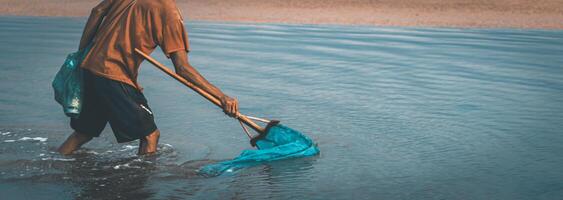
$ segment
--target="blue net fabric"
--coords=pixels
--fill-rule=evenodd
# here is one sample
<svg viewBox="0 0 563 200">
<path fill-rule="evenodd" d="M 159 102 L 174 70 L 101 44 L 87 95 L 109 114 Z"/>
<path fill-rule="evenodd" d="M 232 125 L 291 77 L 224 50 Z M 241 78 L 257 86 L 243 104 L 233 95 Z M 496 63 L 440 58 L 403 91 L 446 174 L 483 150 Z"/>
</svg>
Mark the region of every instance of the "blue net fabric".
<svg viewBox="0 0 563 200">
<path fill-rule="evenodd" d="M 311 139 L 297 131 L 282 125 L 277 125 L 270 128 L 268 133 L 265 138 L 264 138 L 256 142 L 258 149 L 245 150 L 237 157 L 231 160 L 224 161 L 204 166 L 199 169 L 199 173 L 206 176 L 217 176 L 227 171 L 234 171 L 243 168 L 257 165 L 266 162 L 291 158 L 295 158 L 313 156 L 319 154 L 320 152 L 317 146 Z"/>
</svg>

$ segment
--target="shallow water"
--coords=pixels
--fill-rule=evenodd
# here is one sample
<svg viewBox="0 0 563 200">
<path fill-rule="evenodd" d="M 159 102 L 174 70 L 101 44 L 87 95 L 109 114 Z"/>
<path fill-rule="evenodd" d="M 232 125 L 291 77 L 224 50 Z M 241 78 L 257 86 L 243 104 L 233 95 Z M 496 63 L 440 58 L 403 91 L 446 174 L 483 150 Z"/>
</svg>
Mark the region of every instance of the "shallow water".
<svg viewBox="0 0 563 200">
<path fill-rule="evenodd" d="M 260 25 L 229 23 L 187 22 L 192 50 L 190 60 L 205 76 L 227 93 L 237 97 L 243 112 L 264 117 L 281 119 L 283 123 L 305 133 L 319 143 L 322 153 L 316 157 L 275 162 L 212 178 L 198 176 L 195 171 L 199 166 L 236 156 L 241 150 L 250 148 L 247 139 L 236 121 L 226 117 L 211 104 L 147 64 L 143 64 L 140 80 L 162 133 L 160 152 L 157 157 L 135 157 L 137 143 L 117 144 L 108 127 L 103 135 L 72 156 L 63 157 L 52 152 L 71 131 L 68 122 L 53 99 L 50 82 L 67 54 L 76 49 L 85 18 L 0 17 L 0 190 L 2 198 L 53 199 L 143 198 L 157 199 L 266 199 L 558 199 L 563 193 L 563 31 L 415 28 L 291 25 Z M 159 60 L 172 67 L 158 49 L 153 55 Z"/>
</svg>

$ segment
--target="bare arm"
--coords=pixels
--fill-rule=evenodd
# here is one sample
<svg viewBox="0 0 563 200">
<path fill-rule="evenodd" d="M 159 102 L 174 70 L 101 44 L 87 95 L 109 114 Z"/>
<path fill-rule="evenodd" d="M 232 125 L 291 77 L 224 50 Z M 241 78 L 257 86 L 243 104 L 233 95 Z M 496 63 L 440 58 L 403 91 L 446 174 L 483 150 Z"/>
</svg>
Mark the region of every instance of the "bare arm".
<svg viewBox="0 0 563 200">
<path fill-rule="evenodd" d="M 91 43 L 98 29 L 109 9 L 110 5 L 111 5 L 110 0 L 105 0 L 99 4 L 95 7 L 92 10 L 85 27 L 80 41 L 79 50 L 82 50 L 87 47 L 87 45 Z"/>
<path fill-rule="evenodd" d="M 237 100 L 230 97 L 224 94 L 220 89 L 216 87 L 208 81 L 189 63 L 187 53 L 184 51 L 177 51 L 170 54 L 177 73 L 188 81 L 207 92 L 221 101 L 223 107 L 223 111 L 228 115 L 234 118 L 238 112 L 238 104 Z"/>
</svg>

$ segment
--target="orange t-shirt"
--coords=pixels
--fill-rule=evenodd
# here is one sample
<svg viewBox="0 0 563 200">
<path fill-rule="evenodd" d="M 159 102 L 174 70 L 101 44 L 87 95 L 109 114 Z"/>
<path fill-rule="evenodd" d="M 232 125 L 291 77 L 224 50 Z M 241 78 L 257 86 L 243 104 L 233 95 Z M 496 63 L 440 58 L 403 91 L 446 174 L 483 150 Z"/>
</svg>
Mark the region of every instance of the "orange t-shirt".
<svg viewBox="0 0 563 200">
<path fill-rule="evenodd" d="M 171 53 L 182 50 L 189 51 L 188 37 L 183 22 L 182 16 L 176 5 L 175 0 L 105 0 L 94 8 L 93 12 L 100 13 L 100 17 L 104 17 L 100 25 L 94 30 L 89 30 L 85 29 L 84 33 L 91 31 L 95 31 L 93 43 L 89 52 L 85 57 L 81 65 L 81 67 L 97 75 L 128 84 L 138 89 L 141 89 L 137 82 L 138 71 L 141 63 L 144 59 L 133 51 L 136 48 L 149 55 L 158 45 L 168 58 Z"/>
</svg>

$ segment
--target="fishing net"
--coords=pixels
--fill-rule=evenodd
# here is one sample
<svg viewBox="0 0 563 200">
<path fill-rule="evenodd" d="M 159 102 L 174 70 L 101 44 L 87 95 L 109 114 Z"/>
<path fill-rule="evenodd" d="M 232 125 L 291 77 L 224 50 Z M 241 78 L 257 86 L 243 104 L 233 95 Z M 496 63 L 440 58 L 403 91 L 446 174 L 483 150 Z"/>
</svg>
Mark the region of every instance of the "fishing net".
<svg viewBox="0 0 563 200">
<path fill-rule="evenodd" d="M 263 137 L 258 137 L 252 143 L 256 145 L 257 149 L 245 150 L 237 157 L 231 160 L 224 161 L 204 166 L 199 169 L 199 173 L 206 176 L 218 176 L 225 172 L 232 172 L 247 167 L 258 165 L 265 162 L 280 160 L 284 159 L 304 157 L 313 156 L 319 154 L 320 152 L 316 144 L 309 138 L 298 131 L 279 124 L 275 124 L 268 129 L 269 130 L 266 134 L 262 134 Z"/>
<path fill-rule="evenodd" d="M 251 145 L 258 148 L 254 150 L 245 150 L 239 156 L 234 159 L 212 164 L 206 165 L 198 169 L 199 174 L 206 176 L 216 176 L 228 171 L 234 171 L 243 168 L 260 164 L 266 162 L 284 159 L 304 157 L 316 155 L 320 152 L 316 144 L 309 138 L 297 131 L 285 126 L 279 124 L 279 121 L 262 119 L 254 117 L 242 115 L 241 113 L 237 113 L 237 118 L 243 129 L 251 140 Z M 156 67 L 186 86 L 193 90 L 217 106 L 221 108 L 223 107 L 220 100 L 178 75 L 156 60 L 138 49 L 135 49 L 135 52 L 146 59 Z M 256 137 L 252 137 L 245 126 L 246 124 L 260 134 Z M 261 127 L 251 120 L 267 123 L 266 129 Z"/>
</svg>

